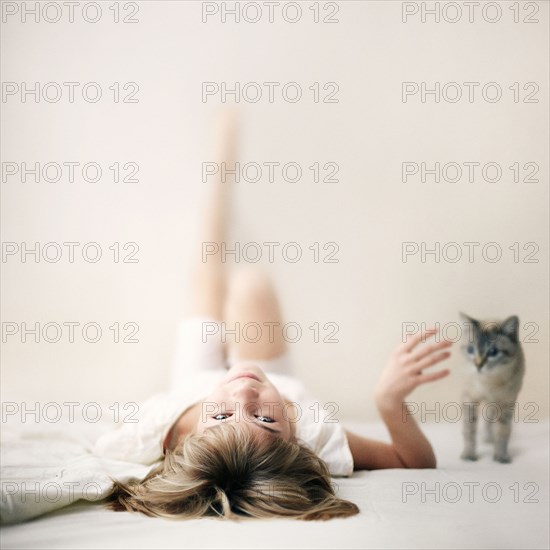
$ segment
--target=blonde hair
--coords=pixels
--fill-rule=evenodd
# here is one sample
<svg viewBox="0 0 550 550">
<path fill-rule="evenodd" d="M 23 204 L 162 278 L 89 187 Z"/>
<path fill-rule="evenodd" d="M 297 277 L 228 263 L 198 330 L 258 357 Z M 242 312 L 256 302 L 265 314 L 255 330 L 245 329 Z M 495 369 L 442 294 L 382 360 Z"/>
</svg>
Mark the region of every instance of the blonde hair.
<svg viewBox="0 0 550 550">
<path fill-rule="evenodd" d="M 241 429 L 230 423 L 208 429 L 202 435 L 187 435 L 176 450 L 168 451 L 162 463 L 151 471 L 143 480 L 124 483 L 114 481 L 114 487 L 107 499 L 107 507 L 117 511 L 136 511 L 151 516 L 182 519 L 216 516 L 222 519 L 286 517 L 304 520 L 325 520 L 335 517 L 347 517 L 360 512 L 354 503 L 336 497 L 327 465 L 312 451 L 294 441 L 288 441 L 275 437 L 261 439 L 250 429 Z"/>
</svg>

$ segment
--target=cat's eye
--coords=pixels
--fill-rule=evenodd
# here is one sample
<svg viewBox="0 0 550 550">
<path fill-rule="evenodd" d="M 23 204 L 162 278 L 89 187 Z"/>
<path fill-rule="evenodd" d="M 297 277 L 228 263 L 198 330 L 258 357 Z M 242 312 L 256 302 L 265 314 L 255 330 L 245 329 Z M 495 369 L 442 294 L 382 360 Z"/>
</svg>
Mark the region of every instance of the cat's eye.
<svg viewBox="0 0 550 550">
<path fill-rule="evenodd" d="M 474 353 L 474 346 L 470 344 L 470 345 L 467 346 L 467 353 L 471 355 L 475 354 Z"/>
<path fill-rule="evenodd" d="M 499 352 L 496 347 L 492 347 L 488 350 L 487 355 L 490 357 L 495 357 Z"/>
</svg>

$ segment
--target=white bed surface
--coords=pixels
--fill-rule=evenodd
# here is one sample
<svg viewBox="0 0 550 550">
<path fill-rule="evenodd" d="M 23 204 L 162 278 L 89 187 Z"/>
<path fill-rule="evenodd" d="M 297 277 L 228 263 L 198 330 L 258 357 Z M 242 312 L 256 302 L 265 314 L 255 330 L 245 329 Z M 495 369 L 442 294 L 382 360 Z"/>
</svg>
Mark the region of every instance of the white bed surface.
<svg viewBox="0 0 550 550">
<path fill-rule="evenodd" d="M 359 516 L 325 522 L 306 522 L 279 519 L 266 521 L 224 522 L 214 519 L 175 521 L 147 517 L 135 514 L 110 512 L 97 504 L 80 501 L 27 522 L 3 527 L 0 533 L 1 546 L 5 549 L 34 548 L 282 548 L 459 548 L 532 549 L 549 547 L 549 422 L 514 424 L 511 447 L 513 464 L 504 465 L 492 462 L 490 446 L 480 445 L 480 461 L 471 464 L 460 460 L 461 437 L 459 424 L 425 424 L 424 428 L 438 456 L 438 470 L 388 470 L 356 472 L 352 478 L 335 479 L 340 496 L 356 502 L 362 512 Z M 60 462 L 64 445 L 78 445 L 67 436 L 54 447 L 45 435 L 41 453 L 44 460 L 44 446 L 50 450 L 49 475 L 55 470 L 56 459 L 61 472 L 71 471 L 71 464 Z M 9 450 L 3 445 L 2 482 L 10 478 L 16 465 L 8 463 L 18 450 L 13 446 L 36 444 L 30 438 L 12 439 Z M 347 428 L 370 437 L 387 439 L 383 425 L 379 423 L 346 423 Z M 89 456 L 80 458 L 79 470 L 86 479 L 94 479 L 96 464 Z M 77 428 L 82 447 L 98 427 Z M 29 457 L 26 466 L 35 477 L 39 463 L 36 457 Z M 497 486 L 502 491 L 499 499 L 496 494 Z M 469 490 L 473 490 L 473 503 L 469 498 Z M 409 495 L 404 495 L 404 488 L 409 488 Z M 421 494 L 423 486 L 426 491 L 423 499 Z M 437 503 L 434 490 L 440 498 Z"/>
</svg>

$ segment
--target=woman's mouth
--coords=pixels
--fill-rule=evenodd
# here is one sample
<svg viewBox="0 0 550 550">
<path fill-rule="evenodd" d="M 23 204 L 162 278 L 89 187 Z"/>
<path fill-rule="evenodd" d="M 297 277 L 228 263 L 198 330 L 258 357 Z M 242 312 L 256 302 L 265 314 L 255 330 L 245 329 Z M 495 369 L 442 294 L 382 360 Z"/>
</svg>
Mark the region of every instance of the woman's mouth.
<svg viewBox="0 0 550 550">
<path fill-rule="evenodd" d="M 251 373 L 242 373 L 232 378 L 230 381 L 231 382 L 238 379 L 243 378 L 250 378 L 259 382 L 261 382 L 258 376 L 255 375 Z"/>
</svg>

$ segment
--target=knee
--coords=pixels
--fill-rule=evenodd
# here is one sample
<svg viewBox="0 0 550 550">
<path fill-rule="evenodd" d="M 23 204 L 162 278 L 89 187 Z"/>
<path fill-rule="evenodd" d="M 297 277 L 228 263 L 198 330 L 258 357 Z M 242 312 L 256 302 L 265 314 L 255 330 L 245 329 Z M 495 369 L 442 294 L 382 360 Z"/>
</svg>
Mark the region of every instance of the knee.
<svg viewBox="0 0 550 550">
<path fill-rule="evenodd" d="M 247 302 L 252 302 L 259 305 L 263 302 L 272 298 L 274 292 L 272 283 L 270 277 L 264 269 L 257 267 L 240 267 L 231 275 L 229 283 L 229 293 L 230 299 L 240 303 Z"/>
</svg>

